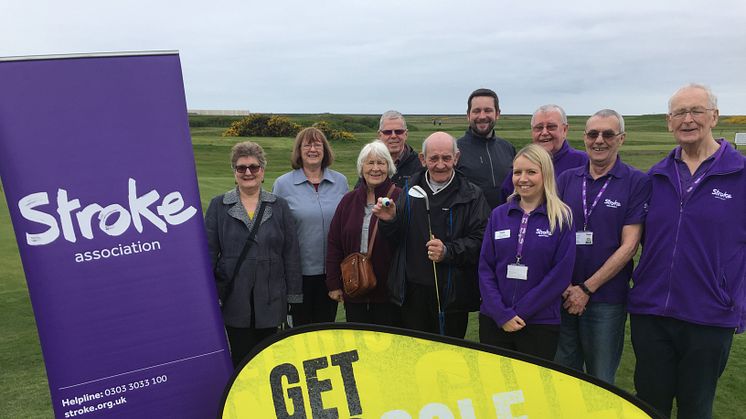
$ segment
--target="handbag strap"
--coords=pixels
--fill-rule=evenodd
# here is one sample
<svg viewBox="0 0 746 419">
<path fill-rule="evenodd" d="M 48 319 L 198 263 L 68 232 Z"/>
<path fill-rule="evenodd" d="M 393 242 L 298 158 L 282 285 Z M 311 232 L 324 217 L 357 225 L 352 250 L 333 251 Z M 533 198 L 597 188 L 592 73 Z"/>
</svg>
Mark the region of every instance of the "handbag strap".
<svg viewBox="0 0 746 419">
<path fill-rule="evenodd" d="M 261 201 L 260 206 L 247 240 L 243 248 L 235 267 L 229 283 L 233 283 L 248 252 L 250 247 L 253 240 L 256 235 L 262 220 L 263 213 L 265 208 L 265 201 Z"/>
<path fill-rule="evenodd" d="M 370 239 L 368 249 L 367 256 L 369 259 L 372 255 L 373 248 L 375 241 L 377 233 L 378 225 L 378 219 L 376 219 L 376 222 L 372 233 L 372 237 Z M 396 186 L 397 185 L 392 182 L 392 183 L 386 195 L 387 199 L 391 194 Z"/>
</svg>

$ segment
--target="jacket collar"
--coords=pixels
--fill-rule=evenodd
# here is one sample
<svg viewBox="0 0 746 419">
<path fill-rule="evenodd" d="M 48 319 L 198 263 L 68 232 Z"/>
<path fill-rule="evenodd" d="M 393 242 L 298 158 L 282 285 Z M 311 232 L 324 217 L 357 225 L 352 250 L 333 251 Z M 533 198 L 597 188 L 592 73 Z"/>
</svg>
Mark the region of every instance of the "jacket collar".
<svg viewBox="0 0 746 419">
<path fill-rule="evenodd" d="M 552 157 L 553 163 L 555 163 L 570 151 L 570 147 L 568 142 L 565 138 L 561 147 Z"/>
<path fill-rule="evenodd" d="M 240 201 L 238 187 L 237 187 L 223 194 L 223 204 L 231 206 L 226 213 L 232 217 L 244 223 L 250 229 L 254 220 L 249 219 L 247 212 Z M 269 204 L 273 203 L 278 199 L 275 195 L 262 189 L 260 192 L 260 202 L 265 202 Z M 262 222 L 266 221 L 272 215 L 271 207 L 267 206 L 262 217 Z"/>
<path fill-rule="evenodd" d="M 731 173 L 744 169 L 744 163 L 745 159 L 742 154 L 735 150 L 731 144 L 726 140 L 722 138 L 717 140 L 722 146 L 726 148 L 722 150 L 722 155 L 717 165 L 712 167 L 706 176 L 719 175 Z M 649 172 L 650 175 L 663 175 L 667 176 L 675 173 L 676 167 L 675 159 L 680 152 L 679 150 L 680 146 L 676 146 L 663 160 L 652 167 Z"/>
</svg>

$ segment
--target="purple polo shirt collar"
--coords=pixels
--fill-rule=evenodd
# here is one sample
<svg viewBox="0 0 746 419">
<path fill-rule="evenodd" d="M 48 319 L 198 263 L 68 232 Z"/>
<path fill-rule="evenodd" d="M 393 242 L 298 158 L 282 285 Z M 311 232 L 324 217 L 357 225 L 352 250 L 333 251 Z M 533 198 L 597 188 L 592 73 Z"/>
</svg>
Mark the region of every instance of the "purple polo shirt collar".
<svg viewBox="0 0 746 419">
<path fill-rule="evenodd" d="M 611 170 L 604 175 L 595 180 L 604 179 L 609 176 L 612 176 L 620 179 L 625 177 L 626 171 L 623 164 L 622 164 L 620 156 L 618 156 Z M 576 174 L 578 176 L 585 176 L 588 180 L 594 181 L 590 173 L 590 162 L 584 166 L 583 172 L 577 171 Z"/>
<path fill-rule="evenodd" d="M 508 207 L 508 212 L 509 214 L 514 211 L 518 211 L 522 215 L 524 212 L 523 208 L 521 208 L 519 204 L 521 198 L 517 197 L 515 199 L 511 200 L 507 203 Z M 537 214 L 542 214 L 547 215 L 546 205 L 544 202 L 540 205 L 531 212 L 532 215 Z"/>
</svg>

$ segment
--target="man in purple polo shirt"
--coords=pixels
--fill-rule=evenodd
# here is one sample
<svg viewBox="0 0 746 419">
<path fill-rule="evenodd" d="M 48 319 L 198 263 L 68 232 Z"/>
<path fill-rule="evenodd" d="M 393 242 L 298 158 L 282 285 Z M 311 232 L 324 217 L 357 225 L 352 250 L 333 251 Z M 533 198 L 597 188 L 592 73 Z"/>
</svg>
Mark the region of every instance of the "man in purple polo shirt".
<svg viewBox="0 0 746 419">
<path fill-rule="evenodd" d="M 613 384 L 623 351 L 624 333 L 627 315 L 625 306 L 633 265 L 632 258 L 637 251 L 642 231 L 646 205 L 650 198 L 650 181 L 644 173 L 624 163 L 617 154 L 625 139 L 624 118 L 616 111 L 605 109 L 596 113 L 587 120 L 584 138 L 589 164 L 566 171 L 558 178 L 559 197 L 572 209 L 576 227 L 576 255 L 572 283 L 563 294 L 564 300 L 558 348 L 555 358 L 556 362 L 588 373 Z"/>
<path fill-rule="evenodd" d="M 636 357 L 634 381 L 637 395 L 666 416 L 670 416 L 674 397 L 677 402 L 678 418 L 710 418 L 717 382 L 726 365 L 734 333 L 743 332 L 746 318 L 746 227 L 746 158 L 723 139 L 714 139 L 712 132 L 718 121 L 717 98 L 706 86 L 692 84 L 679 89 L 669 100 L 668 126 L 678 145 L 669 155 L 650 169 L 652 189 L 640 263 L 633 276 L 634 284 L 628 299 L 632 342 Z"/>
<path fill-rule="evenodd" d="M 552 157 L 556 177 L 558 178 L 564 171 L 584 165 L 588 162 L 588 156 L 584 153 L 571 147 L 566 139 L 569 128 L 566 112 L 559 106 L 552 103 L 539 107 L 534 113 L 531 120 L 531 130 L 532 142 L 543 147 Z M 502 193 L 505 200 L 513 191 L 512 176 L 507 176 L 501 186 Z"/>
</svg>

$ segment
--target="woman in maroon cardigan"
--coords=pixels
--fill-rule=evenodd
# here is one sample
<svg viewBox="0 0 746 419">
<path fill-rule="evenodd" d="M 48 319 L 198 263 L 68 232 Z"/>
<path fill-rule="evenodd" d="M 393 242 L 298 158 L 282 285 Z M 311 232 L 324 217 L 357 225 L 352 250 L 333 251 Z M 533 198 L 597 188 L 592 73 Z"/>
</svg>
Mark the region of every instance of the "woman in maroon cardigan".
<svg viewBox="0 0 746 419">
<path fill-rule="evenodd" d="M 362 178 L 357 187 L 344 196 L 338 206 L 331 223 L 328 239 L 328 249 L 326 261 L 326 283 L 330 299 L 344 303 L 347 321 L 382 325 L 399 326 L 399 308 L 390 302 L 386 284 L 393 250 L 389 242 L 378 233 L 374 245 L 371 261 L 378 285 L 366 295 L 353 298 L 343 292 L 340 264 L 346 256 L 354 252 L 369 253 L 368 245 L 378 219 L 371 211 L 378 198 L 388 196 L 395 201 L 401 191 L 390 179 L 397 170 L 385 144 L 377 140 L 364 146 L 359 155 L 357 162 L 358 175 Z"/>
</svg>

